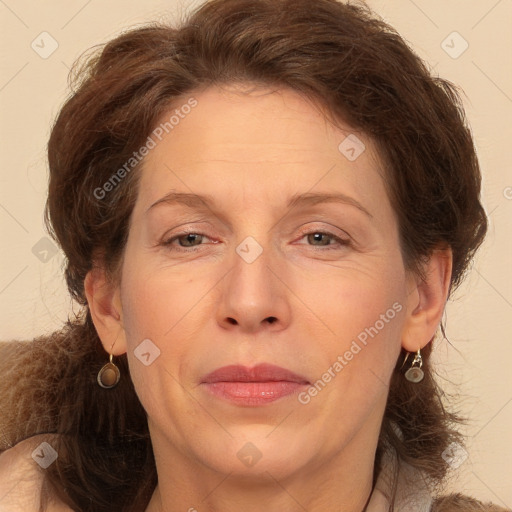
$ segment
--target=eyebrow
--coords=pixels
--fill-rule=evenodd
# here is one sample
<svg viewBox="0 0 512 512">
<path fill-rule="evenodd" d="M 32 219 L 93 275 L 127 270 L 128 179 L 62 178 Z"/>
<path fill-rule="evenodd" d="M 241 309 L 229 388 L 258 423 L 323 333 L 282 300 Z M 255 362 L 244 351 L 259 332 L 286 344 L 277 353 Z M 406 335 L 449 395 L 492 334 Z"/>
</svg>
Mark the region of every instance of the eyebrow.
<svg viewBox="0 0 512 512">
<path fill-rule="evenodd" d="M 370 218 L 373 218 L 369 211 L 360 203 L 355 199 L 347 195 L 340 193 L 304 193 L 292 195 L 286 208 L 289 208 L 313 206 L 320 203 L 340 203 L 355 207 L 361 211 Z M 216 200 L 210 195 L 200 195 L 191 193 L 175 192 L 171 192 L 154 202 L 146 211 L 146 215 L 152 209 L 158 205 L 168 205 L 181 204 L 192 208 L 206 210 L 211 210 Z"/>
</svg>

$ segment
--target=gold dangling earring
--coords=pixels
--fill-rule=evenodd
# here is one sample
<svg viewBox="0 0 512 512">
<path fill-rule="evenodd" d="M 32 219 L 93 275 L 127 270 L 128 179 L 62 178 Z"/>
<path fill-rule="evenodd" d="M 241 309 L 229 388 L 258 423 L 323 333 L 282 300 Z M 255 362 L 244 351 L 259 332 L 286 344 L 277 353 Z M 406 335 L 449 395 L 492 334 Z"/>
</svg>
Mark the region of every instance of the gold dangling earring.
<svg viewBox="0 0 512 512">
<path fill-rule="evenodd" d="M 424 377 L 424 373 L 422 369 L 421 370 L 422 364 L 422 357 L 419 348 L 416 353 L 409 369 L 405 373 L 405 378 L 409 381 L 415 383 L 422 381 Z M 409 355 L 412 353 L 408 352 L 403 362 L 402 367 L 404 366 L 409 357 Z"/>
<path fill-rule="evenodd" d="M 108 389 L 115 387 L 118 383 L 120 379 L 120 373 L 119 369 L 113 362 L 113 356 L 114 355 L 110 354 L 110 361 L 103 366 L 98 373 L 97 377 L 97 381 L 99 385 L 103 388 Z"/>
</svg>

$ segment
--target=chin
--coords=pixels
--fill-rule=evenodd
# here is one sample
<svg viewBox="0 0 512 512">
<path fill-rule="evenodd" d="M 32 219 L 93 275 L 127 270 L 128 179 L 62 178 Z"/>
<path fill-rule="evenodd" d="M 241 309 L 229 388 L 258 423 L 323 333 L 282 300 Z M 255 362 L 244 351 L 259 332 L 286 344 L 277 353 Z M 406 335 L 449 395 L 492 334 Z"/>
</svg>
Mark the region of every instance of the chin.
<svg viewBox="0 0 512 512">
<path fill-rule="evenodd" d="M 284 430 L 280 435 L 275 431 L 275 427 L 267 425 L 257 425 L 236 434 L 229 430 L 233 437 L 225 436 L 225 443 L 219 443 L 218 439 L 205 445 L 216 448 L 207 454 L 205 453 L 200 454 L 205 464 L 212 469 L 219 472 L 242 478 L 250 478 L 252 482 L 259 479 L 263 482 L 268 481 L 269 475 L 279 480 L 284 479 L 301 468 L 311 464 L 314 457 L 315 445 L 296 432 L 294 437 Z"/>
</svg>

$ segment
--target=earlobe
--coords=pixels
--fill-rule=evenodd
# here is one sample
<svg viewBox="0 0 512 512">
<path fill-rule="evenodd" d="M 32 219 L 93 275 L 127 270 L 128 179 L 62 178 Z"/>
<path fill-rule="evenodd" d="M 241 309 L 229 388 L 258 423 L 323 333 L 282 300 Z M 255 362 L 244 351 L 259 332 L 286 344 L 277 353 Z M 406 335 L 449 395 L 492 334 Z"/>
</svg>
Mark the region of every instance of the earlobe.
<svg viewBox="0 0 512 512">
<path fill-rule="evenodd" d="M 107 280 L 105 270 L 99 267 L 95 267 L 88 272 L 84 281 L 84 286 L 89 308 L 93 322 L 99 337 L 106 352 L 117 356 L 126 352 L 126 344 L 124 328 L 122 318 L 122 310 L 119 287 L 114 285 Z"/>
<path fill-rule="evenodd" d="M 415 352 L 425 346 L 433 339 L 440 324 L 450 289 L 452 269 L 452 253 L 451 248 L 434 250 L 425 267 L 425 279 L 413 278 L 414 283 L 408 299 L 407 314 L 402 335 L 402 347 L 410 352 Z"/>
</svg>

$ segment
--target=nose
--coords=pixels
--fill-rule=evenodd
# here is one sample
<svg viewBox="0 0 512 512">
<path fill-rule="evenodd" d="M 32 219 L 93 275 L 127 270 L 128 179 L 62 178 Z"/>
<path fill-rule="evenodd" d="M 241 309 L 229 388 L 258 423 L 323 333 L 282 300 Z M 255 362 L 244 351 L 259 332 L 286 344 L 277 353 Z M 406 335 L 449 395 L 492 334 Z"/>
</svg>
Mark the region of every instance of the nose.
<svg viewBox="0 0 512 512">
<path fill-rule="evenodd" d="M 218 321 L 224 329 L 236 329 L 244 333 L 256 333 L 261 330 L 267 330 L 278 331 L 286 328 L 289 323 L 291 314 L 290 307 L 290 289 L 285 285 L 286 273 L 284 266 L 284 262 L 277 254 L 257 243 L 255 239 L 251 237 L 248 243 L 239 245 L 237 251 L 231 261 L 232 265 L 231 270 L 225 275 L 221 288 L 221 295 L 217 311 Z"/>
</svg>

